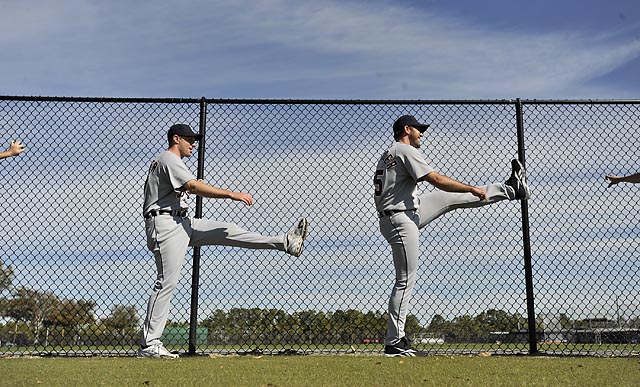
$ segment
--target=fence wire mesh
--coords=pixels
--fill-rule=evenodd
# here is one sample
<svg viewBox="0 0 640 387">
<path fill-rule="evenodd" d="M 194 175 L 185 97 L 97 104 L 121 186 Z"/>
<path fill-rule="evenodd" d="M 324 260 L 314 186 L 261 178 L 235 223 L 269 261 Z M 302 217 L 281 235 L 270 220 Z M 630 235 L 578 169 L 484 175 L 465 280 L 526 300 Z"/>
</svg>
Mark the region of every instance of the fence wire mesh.
<svg viewBox="0 0 640 387">
<path fill-rule="evenodd" d="M 530 183 L 535 190 L 535 199 L 530 201 L 531 237 L 535 257 L 534 266 L 538 325 L 545 334 L 539 350 L 547 352 L 579 354 L 601 351 L 610 354 L 638 352 L 640 339 L 640 316 L 639 312 L 640 276 L 639 244 L 640 240 L 639 185 L 622 184 L 609 188 L 604 175 L 628 175 L 640 172 L 639 155 L 640 105 L 620 103 L 591 103 L 575 104 L 559 103 L 526 104 L 524 111 L 528 139 L 527 156 Z"/>
<path fill-rule="evenodd" d="M 390 248 L 380 234 L 373 202 L 373 174 L 378 157 L 392 142 L 391 123 L 400 115 L 410 113 L 431 123 L 422 149 L 427 160 L 441 173 L 476 186 L 508 179 L 511 159 L 519 157 L 514 101 L 207 101 L 203 178 L 214 186 L 251 193 L 257 202 L 250 208 L 230 201 L 204 199 L 203 217 L 229 222 L 269 236 L 287 232 L 301 214 L 309 218 L 310 232 L 303 256 L 296 258 L 274 251 L 208 246 L 201 249 L 195 343 L 197 353 L 245 353 L 380 352 L 384 340 L 387 303 L 394 277 Z M 6 97 L 0 101 L 2 140 L 20 139 L 28 146 L 25 154 L 0 161 L 4 183 L 0 190 L 5 207 L 0 248 L 0 352 L 70 355 L 131 355 L 136 351 L 147 298 L 156 276 L 153 256 L 146 248 L 142 215 L 142 190 L 149 162 L 166 147 L 166 130 L 177 121 L 199 128 L 202 100 L 103 100 Z M 640 351 L 638 224 L 638 186 L 622 185 L 606 189 L 605 174 L 628 174 L 637 172 L 639 105 L 634 102 L 524 102 L 527 168 L 533 195 L 529 201 L 537 343 L 540 353 L 629 356 Z M 420 266 L 407 328 L 417 347 L 430 353 L 526 353 L 530 350 L 523 255 L 521 208 L 518 202 L 502 202 L 484 208 L 449 213 L 422 231 Z M 173 299 L 163 341 L 168 348 L 184 353 L 188 350 L 193 266 L 190 249 Z M 195 175 L 198 163 L 196 155 L 185 161 Z"/>
</svg>

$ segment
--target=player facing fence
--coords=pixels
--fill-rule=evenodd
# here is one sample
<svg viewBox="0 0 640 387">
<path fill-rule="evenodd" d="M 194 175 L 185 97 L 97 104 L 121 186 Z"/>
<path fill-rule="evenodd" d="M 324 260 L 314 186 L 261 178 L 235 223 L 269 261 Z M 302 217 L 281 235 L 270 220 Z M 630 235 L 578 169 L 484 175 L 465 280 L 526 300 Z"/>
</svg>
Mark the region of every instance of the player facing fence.
<svg viewBox="0 0 640 387">
<path fill-rule="evenodd" d="M 517 160 L 513 160 L 511 176 L 504 184 L 498 183 L 477 187 L 460 182 L 440 174 L 426 162 L 423 156 L 418 150 L 429 124 L 420 123 L 416 118 L 410 115 L 405 115 L 398 118 L 393 124 L 394 142 L 381 156 L 376 167 L 374 179 L 374 191 L 375 204 L 379 219 L 379 230 L 391 246 L 396 276 L 388 307 L 388 319 L 384 355 L 389 357 L 406 356 L 418 356 L 420 352 L 412 349 L 404 330 L 412 293 L 416 280 L 419 253 L 418 249 L 419 231 L 440 216 L 455 209 L 481 207 L 505 200 L 529 199 L 530 195 L 523 166 Z M 417 195 L 417 182 L 427 182 L 440 190 Z"/>
<path fill-rule="evenodd" d="M 302 254 L 306 237 L 308 224 L 306 218 L 300 218 L 292 230 L 279 236 L 265 236 L 245 230 L 235 224 L 189 217 L 186 199 L 190 193 L 208 198 L 229 199 L 252 206 L 254 198 L 246 192 L 234 192 L 215 187 L 198 180 L 187 168 L 182 159 L 191 156 L 196 142 L 201 139 L 201 135 L 195 134 L 187 124 L 177 124 L 170 127 L 167 134 L 169 148 L 160 154 L 152 161 L 145 184 L 143 214 L 145 222 L 147 245 L 154 255 L 157 269 L 157 279 L 148 303 L 138 357 L 175 358 L 179 356 L 168 351 L 160 340 L 167 321 L 172 294 L 177 284 L 188 246 L 220 245 L 254 249 L 276 249 L 298 257 Z"/>
</svg>

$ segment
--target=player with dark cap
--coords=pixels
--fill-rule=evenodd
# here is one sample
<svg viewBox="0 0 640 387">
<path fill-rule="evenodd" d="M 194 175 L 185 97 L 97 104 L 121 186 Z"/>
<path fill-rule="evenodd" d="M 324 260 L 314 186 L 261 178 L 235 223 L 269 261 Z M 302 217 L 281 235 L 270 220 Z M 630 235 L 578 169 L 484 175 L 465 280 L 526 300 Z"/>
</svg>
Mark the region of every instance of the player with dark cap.
<svg viewBox="0 0 640 387">
<path fill-rule="evenodd" d="M 231 199 L 251 206 L 255 200 L 246 192 L 234 192 L 212 186 L 196 179 L 187 168 L 181 158 L 191 156 L 196 142 L 203 137 L 193 132 L 187 124 L 175 124 L 167 131 L 168 149 L 160 154 L 152 161 L 145 184 L 143 214 L 145 222 L 147 245 L 154 255 L 157 269 L 157 279 L 149 300 L 138 355 L 140 357 L 167 358 L 175 358 L 179 356 L 168 351 L 160 340 L 167 321 L 172 293 L 177 284 L 188 246 L 221 245 L 253 249 L 273 249 L 282 251 L 297 257 L 301 255 L 307 235 L 308 224 L 306 218 L 300 218 L 292 230 L 287 233 L 276 236 L 265 236 L 244 230 L 235 224 L 189 217 L 187 200 L 189 193 L 208 198 Z"/>
<path fill-rule="evenodd" d="M 411 348 L 409 340 L 405 335 L 405 324 L 412 293 L 416 280 L 419 250 L 418 242 L 420 230 L 440 216 L 455 209 L 480 207 L 504 200 L 527 200 L 530 195 L 523 166 L 516 160 L 512 160 L 512 170 L 510 178 L 505 182 L 478 187 L 465 184 L 440 174 L 427 163 L 419 150 L 423 136 L 429 125 L 420 122 L 412 115 L 405 115 L 398 118 L 393 125 L 395 143 L 382 154 L 377 164 L 374 179 L 376 209 L 379 217 L 379 226 L 381 233 L 391 246 L 396 276 L 388 307 L 388 319 L 385 343 L 385 356 L 391 357 L 408 356 L 416 356 L 421 353 Z M 427 182 L 440 190 L 419 195 L 416 188 L 418 182 Z"/>
</svg>

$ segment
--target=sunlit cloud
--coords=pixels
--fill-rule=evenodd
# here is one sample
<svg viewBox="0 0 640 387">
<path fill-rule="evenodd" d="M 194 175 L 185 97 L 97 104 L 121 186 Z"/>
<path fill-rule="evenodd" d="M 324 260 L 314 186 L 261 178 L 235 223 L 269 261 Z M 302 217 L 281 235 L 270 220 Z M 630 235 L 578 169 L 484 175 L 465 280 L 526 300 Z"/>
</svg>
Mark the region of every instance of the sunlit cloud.
<svg viewBox="0 0 640 387">
<path fill-rule="evenodd" d="M 640 39 L 632 38 L 637 26 L 613 31 L 559 30 L 547 32 L 505 30 L 438 13 L 428 8 L 381 2 L 331 1 L 308 3 L 285 0 L 259 2 L 235 1 L 168 3 L 163 6 L 118 1 L 99 4 L 70 1 L 51 9 L 28 1 L 8 4 L 3 11 L 3 41 L 0 46 L 3 52 L 13 52 L 2 62 L 4 93 L 58 95 L 187 97 L 342 98 L 380 99 L 495 98 L 604 98 L 633 96 L 632 91 L 589 85 L 590 81 L 626 64 L 640 56 Z"/>
</svg>

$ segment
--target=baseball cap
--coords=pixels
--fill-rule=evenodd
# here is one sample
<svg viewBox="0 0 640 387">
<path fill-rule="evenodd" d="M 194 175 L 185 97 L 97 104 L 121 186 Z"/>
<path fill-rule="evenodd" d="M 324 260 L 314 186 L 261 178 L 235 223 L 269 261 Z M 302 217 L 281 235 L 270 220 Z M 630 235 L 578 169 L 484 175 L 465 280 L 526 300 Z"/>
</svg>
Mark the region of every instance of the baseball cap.
<svg viewBox="0 0 640 387">
<path fill-rule="evenodd" d="M 410 115 L 403 115 L 394 122 L 393 127 L 394 134 L 397 134 L 403 131 L 405 125 L 411 126 L 417 128 L 423 134 L 429 126 L 429 124 L 424 124 L 419 122 L 414 116 Z"/>
<path fill-rule="evenodd" d="M 197 140 L 200 140 L 203 136 L 194 132 L 189 125 L 185 124 L 175 124 L 170 127 L 168 132 L 168 136 L 171 137 L 174 135 L 177 135 L 183 137 L 193 137 Z"/>
</svg>

